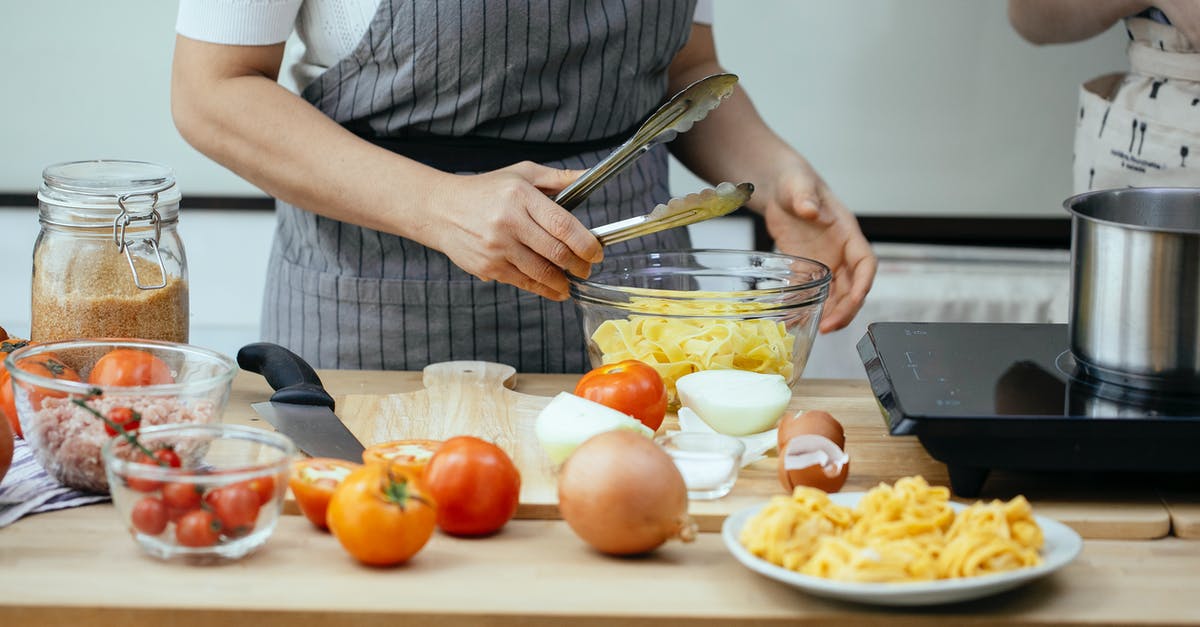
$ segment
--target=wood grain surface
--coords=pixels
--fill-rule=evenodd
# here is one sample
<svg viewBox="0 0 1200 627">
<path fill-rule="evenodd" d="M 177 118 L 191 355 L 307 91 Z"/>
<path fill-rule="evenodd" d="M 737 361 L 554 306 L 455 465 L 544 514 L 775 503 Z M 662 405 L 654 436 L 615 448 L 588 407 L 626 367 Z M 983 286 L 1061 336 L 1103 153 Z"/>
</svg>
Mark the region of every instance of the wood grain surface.
<svg viewBox="0 0 1200 627">
<path fill-rule="evenodd" d="M 1058 573 L 1014 591 L 974 602 L 927 608 L 881 608 L 832 602 L 813 597 L 749 571 L 732 558 L 718 534 L 701 534 L 692 545 L 673 542 L 644 558 L 615 559 L 591 551 L 560 521 L 512 521 L 498 536 L 482 539 L 457 539 L 438 533 L 409 564 L 387 570 L 357 565 L 329 534 L 316 531 L 303 517 L 286 515 L 261 551 L 232 564 L 198 567 L 162 562 L 142 554 L 131 541 L 111 505 L 104 504 L 28 517 L 0 531 L 0 626 L 43 625 L 150 627 L 204 625 L 274 627 L 437 625 L 543 626 L 558 625 L 814 625 L 842 627 L 928 625 L 1200 625 L 1200 613 L 1190 592 L 1200 588 L 1200 542 L 1170 538 L 1153 541 L 1086 541 L 1080 558 Z"/>
<path fill-rule="evenodd" d="M 448 398 L 425 387 L 430 377 L 416 372 L 320 371 L 327 389 L 338 399 L 337 413 L 366 444 L 403 434 L 436 433 L 451 434 L 460 429 L 477 429 L 485 437 L 492 436 L 515 448 L 525 481 L 534 487 L 522 490 L 523 504 L 517 517 L 538 519 L 557 517 L 553 490 L 547 482 L 553 474 L 530 429 L 537 412 L 556 393 L 574 388 L 578 375 L 510 375 L 511 367 L 494 365 L 498 369 L 480 366 L 479 381 L 454 383 L 451 388 L 480 391 Z M 1161 538 L 1171 533 L 1173 512 L 1180 514 L 1175 525 L 1200 535 L 1200 499 L 1189 504 L 1179 495 L 1177 508 L 1169 512 L 1154 478 L 1058 474 L 1035 475 L 995 472 L 985 485 L 981 498 L 1008 498 L 1025 493 L 1039 514 L 1063 521 L 1086 538 L 1135 539 Z M 866 381 L 808 380 L 799 382 L 790 410 L 825 409 L 845 425 L 852 470 L 845 491 L 859 491 L 906 476 L 920 474 L 933 484 L 949 485 L 945 466 L 929 457 L 915 438 L 890 436 Z M 689 510 L 704 531 L 715 531 L 728 514 L 784 492 L 776 477 L 775 456 L 743 469 L 731 494 L 716 501 L 692 501 Z M 267 398 L 272 391 L 260 377 L 243 372 L 238 375 L 225 420 L 264 426 L 248 405 Z M 407 412 L 427 415 L 413 423 L 421 428 L 397 426 L 396 417 Z M 674 428 L 674 417 L 669 416 L 662 429 Z M 1200 487 L 1189 492 L 1200 496 Z"/>
</svg>

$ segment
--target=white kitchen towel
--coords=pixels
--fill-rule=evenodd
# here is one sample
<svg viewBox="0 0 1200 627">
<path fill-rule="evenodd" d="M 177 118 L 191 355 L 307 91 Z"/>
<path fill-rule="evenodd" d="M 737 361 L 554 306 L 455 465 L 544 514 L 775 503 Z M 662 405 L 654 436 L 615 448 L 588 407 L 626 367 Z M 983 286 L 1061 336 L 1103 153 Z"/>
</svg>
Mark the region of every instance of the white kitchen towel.
<svg viewBox="0 0 1200 627">
<path fill-rule="evenodd" d="M 34 458 L 32 451 L 24 439 L 15 438 L 12 464 L 0 485 L 0 528 L 7 526 L 25 515 L 80 506 L 110 500 L 108 495 L 83 492 L 64 486 L 48 474 Z"/>
</svg>

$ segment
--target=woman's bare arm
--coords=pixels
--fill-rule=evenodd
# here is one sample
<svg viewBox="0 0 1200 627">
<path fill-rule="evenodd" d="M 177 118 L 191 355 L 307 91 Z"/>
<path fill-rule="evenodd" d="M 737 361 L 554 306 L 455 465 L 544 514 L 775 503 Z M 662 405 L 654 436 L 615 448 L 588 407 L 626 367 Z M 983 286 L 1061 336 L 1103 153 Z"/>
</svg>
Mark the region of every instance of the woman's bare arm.
<svg viewBox="0 0 1200 627">
<path fill-rule="evenodd" d="M 1148 8 L 1152 3 L 1144 0 L 1009 0 L 1008 7 L 1009 20 L 1015 30 L 1028 41 L 1035 44 L 1065 43 L 1085 40 L 1105 31 L 1118 21 Z"/>
</svg>

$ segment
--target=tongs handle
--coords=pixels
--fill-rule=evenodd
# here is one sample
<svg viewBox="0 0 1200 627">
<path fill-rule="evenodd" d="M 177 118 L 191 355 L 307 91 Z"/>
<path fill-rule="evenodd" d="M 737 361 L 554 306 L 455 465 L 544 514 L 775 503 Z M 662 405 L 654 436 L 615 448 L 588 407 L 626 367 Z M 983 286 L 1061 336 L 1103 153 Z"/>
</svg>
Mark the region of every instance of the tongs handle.
<svg viewBox="0 0 1200 627">
<path fill-rule="evenodd" d="M 554 199 L 559 205 L 569 210 L 574 209 L 589 195 L 608 180 L 625 169 L 653 146 L 671 140 L 679 133 L 688 131 L 694 123 L 702 119 L 732 92 L 738 76 L 726 73 L 708 76 L 693 83 L 666 102 L 645 121 L 633 136 L 557 194 Z"/>
</svg>

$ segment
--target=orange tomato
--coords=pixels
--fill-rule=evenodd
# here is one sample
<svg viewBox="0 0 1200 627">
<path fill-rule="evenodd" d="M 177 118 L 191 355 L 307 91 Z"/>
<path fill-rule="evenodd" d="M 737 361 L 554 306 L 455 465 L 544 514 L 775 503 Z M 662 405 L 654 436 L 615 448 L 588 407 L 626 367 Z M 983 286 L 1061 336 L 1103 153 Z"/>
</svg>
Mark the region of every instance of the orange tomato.
<svg viewBox="0 0 1200 627">
<path fill-rule="evenodd" d="M 312 524 L 321 529 L 327 529 L 327 509 L 335 490 L 350 473 L 361 466 L 345 460 L 329 458 L 309 458 L 296 461 L 291 465 L 288 484 L 300 509 Z"/>
<path fill-rule="evenodd" d="M 174 378 L 167 364 L 160 358 L 144 350 L 118 348 L 110 351 L 98 360 L 93 366 L 87 381 L 93 385 L 112 386 L 139 386 L 174 383 Z"/>
<path fill-rule="evenodd" d="M 657 430 L 664 420 L 668 399 L 667 389 L 660 374 L 653 367 L 638 360 L 626 360 L 600 366 L 586 373 L 576 385 L 575 394 L 634 417 L 653 430 Z"/>
<path fill-rule="evenodd" d="M 18 436 L 23 436 L 15 406 L 14 392 L 12 388 L 11 377 L 3 362 L 8 353 L 32 343 L 28 340 L 17 338 L 11 338 L 6 335 L 4 339 L 0 341 L 0 413 L 6 418 L 14 434 Z"/>
<path fill-rule="evenodd" d="M 436 520 L 436 507 L 417 478 L 399 468 L 383 464 L 369 464 L 354 470 L 335 491 L 328 508 L 327 520 L 330 531 L 349 554 L 362 563 L 374 566 L 389 566 L 406 562 L 422 548 L 432 535 Z"/>
<path fill-rule="evenodd" d="M 60 360 L 52 352 L 33 357 L 21 358 L 15 365 L 24 372 L 50 379 L 66 380 L 77 382 L 81 380 L 79 374 Z M 20 427 L 12 388 L 15 383 L 10 381 L 12 374 L 6 371 L 4 375 L 4 391 L 0 393 L 0 402 L 13 427 L 14 432 L 23 437 Z M 40 410 L 43 398 L 62 398 L 66 396 L 66 392 L 59 391 L 28 384 L 21 384 L 28 391 L 30 403 L 34 410 Z"/>
<path fill-rule="evenodd" d="M 398 466 L 418 477 L 422 476 L 428 462 L 441 445 L 443 441 L 423 439 L 405 439 L 374 444 L 365 449 L 362 456 L 364 464 L 383 463 Z"/>
<path fill-rule="evenodd" d="M 424 480 L 430 494 L 438 505 L 437 518 L 438 527 L 448 534 L 462 536 L 478 536 L 494 533 L 503 527 L 514 515 L 518 507 L 521 481 L 519 471 L 506 453 L 495 445 L 473 436 L 458 436 L 445 441 L 427 464 Z"/>
</svg>

